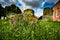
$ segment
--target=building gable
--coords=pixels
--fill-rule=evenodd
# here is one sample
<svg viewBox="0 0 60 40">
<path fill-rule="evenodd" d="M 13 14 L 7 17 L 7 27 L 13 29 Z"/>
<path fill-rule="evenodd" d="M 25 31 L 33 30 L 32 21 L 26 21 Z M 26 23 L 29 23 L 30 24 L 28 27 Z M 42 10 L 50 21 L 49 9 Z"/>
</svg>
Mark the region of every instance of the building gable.
<svg viewBox="0 0 60 40">
<path fill-rule="evenodd" d="M 60 0 L 53 6 L 53 9 L 59 5 L 60 5 Z"/>
</svg>

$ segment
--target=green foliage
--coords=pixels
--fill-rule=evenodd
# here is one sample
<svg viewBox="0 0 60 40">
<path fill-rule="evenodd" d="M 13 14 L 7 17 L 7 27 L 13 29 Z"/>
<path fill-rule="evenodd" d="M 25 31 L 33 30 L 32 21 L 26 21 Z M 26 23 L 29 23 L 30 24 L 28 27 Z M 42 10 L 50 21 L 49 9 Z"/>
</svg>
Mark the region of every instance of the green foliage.
<svg viewBox="0 0 60 40">
<path fill-rule="evenodd" d="M 9 19 L 5 19 L 7 20 L 0 20 L 0 40 L 60 40 L 60 22 L 46 21 L 39 20 L 38 23 L 38 24 L 31 23 L 31 24 L 27 21 L 22 20 L 24 21 L 17 21 L 15 25 L 13 26 L 10 24 Z"/>
<path fill-rule="evenodd" d="M 21 11 L 16 5 L 12 4 L 13 5 L 7 6 L 4 8 L 0 5 L 0 18 L 2 16 L 6 16 L 10 13 L 17 13 L 15 14 L 23 13 Z"/>
<path fill-rule="evenodd" d="M 30 9 L 26 9 L 25 11 L 24 9 L 24 14 L 27 15 L 34 15 L 34 10 Z"/>
<path fill-rule="evenodd" d="M 0 12 L 3 8 L 1 4 L 0 3 Z"/>
<path fill-rule="evenodd" d="M 8 13 L 11 12 L 18 13 L 16 14 L 21 13 L 23 13 L 21 11 L 16 5 L 12 4 L 11 6 L 6 6 L 5 9 L 5 11 L 6 9 Z"/>
</svg>

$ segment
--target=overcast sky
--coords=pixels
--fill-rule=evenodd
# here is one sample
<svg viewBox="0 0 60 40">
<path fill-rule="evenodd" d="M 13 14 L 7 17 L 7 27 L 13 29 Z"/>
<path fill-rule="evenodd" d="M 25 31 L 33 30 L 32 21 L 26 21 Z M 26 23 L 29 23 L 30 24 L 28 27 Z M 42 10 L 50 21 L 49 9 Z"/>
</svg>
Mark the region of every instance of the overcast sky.
<svg viewBox="0 0 60 40">
<path fill-rule="evenodd" d="M 35 15 L 38 17 L 41 17 L 39 16 L 43 15 L 43 9 L 47 7 L 51 7 L 50 8 L 54 6 L 58 1 L 59 0 L 0 0 L 0 4 L 4 7 L 9 5 L 14 4 L 19 7 L 22 11 L 29 8 L 34 10 L 35 11 Z"/>
</svg>

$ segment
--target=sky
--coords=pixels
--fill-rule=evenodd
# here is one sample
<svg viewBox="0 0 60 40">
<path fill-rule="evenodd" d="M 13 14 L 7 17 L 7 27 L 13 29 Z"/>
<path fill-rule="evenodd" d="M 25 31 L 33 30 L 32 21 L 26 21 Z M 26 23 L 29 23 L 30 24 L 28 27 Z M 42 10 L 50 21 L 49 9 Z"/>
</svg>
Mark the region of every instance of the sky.
<svg viewBox="0 0 60 40">
<path fill-rule="evenodd" d="M 57 0 L 0 0 L 0 5 L 1 3 L 2 7 L 8 6 L 12 4 L 14 4 L 22 10 L 22 12 L 26 9 L 33 9 L 35 12 L 35 16 L 39 17 L 43 15 L 43 9 L 47 7 L 53 8 L 52 7 L 59 1 Z"/>
</svg>

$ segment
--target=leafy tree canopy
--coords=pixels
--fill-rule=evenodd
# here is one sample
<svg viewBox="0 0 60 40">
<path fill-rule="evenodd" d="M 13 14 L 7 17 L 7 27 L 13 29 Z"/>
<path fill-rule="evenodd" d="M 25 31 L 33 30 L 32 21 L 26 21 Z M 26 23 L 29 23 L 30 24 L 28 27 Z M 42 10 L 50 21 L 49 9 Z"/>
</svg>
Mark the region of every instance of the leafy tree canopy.
<svg viewBox="0 0 60 40">
<path fill-rule="evenodd" d="M 16 5 L 12 4 L 11 6 L 6 6 L 5 9 L 6 10 L 9 12 L 7 13 L 11 12 L 18 13 L 16 14 L 21 13 L 23 13 L 21 11 Z"/>
<path fill-rule="evenodd" d="M 30 9 L 26 9 L 25 11 L 24 9 L 24 14 L 27 15 L 34 15 L 34 10 Z"/>
</svg>

